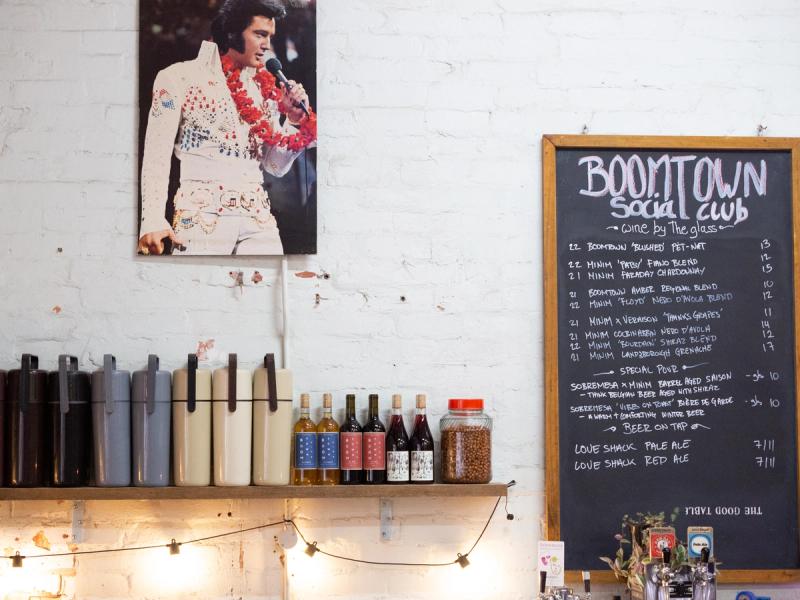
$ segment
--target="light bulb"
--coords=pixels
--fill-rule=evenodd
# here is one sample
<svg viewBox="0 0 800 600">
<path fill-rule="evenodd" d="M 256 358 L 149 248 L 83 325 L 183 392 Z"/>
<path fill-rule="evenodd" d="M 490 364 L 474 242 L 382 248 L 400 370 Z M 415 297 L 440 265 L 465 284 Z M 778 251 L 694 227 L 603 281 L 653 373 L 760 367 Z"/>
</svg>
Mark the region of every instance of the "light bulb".
<svg viewBox="0 0 800 600">
<path fill-rule="evenodd" d="M 23 565 L 23 561 L 24 557 L 20 555 L 20 551 L 17 551 L 15 555 L 12 558 L 12 567 L 17 568 L 21 568 Z"/>
<path fill-rule="evenodd" d="M 470 563 L 466 555 L 461 555 L 463 554 L 458 553 L 458 557 L 456 561 L 462 568 L 466 568 Z"/>
<path fill-rule="evenodd" d="M 312 543 L 307 543 L 307 547 L 305 551 L 305 552 L 309 557 L 313 557 L 318 550 L 317 546 L 317 542 L 316 541 Z"/>
<path fill-rule="evenodd" d="M 296 546 L 298 541 L 298 537 L 293 527 L 284 526 L 276 536 L 278 543 L 285 549 L 290 549 Z"/>
<path fill-rule="evenodd" d="M 180 553 L 180 544 L 173 538 L 169 544 L 167 545 L 168 549 L 169 547 L 170 555 L 179 555 Z"/>
</svg>

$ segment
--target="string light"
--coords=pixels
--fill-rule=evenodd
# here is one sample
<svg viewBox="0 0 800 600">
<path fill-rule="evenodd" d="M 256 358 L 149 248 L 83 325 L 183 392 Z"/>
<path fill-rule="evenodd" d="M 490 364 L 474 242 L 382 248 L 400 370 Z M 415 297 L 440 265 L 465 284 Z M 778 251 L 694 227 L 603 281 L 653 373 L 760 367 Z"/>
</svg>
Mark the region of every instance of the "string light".
<svg viewBox="0 0 800 600">
<path fill-rule="evenodd" d="M 279 533 L 275 537 L 277 541 L 284 550 L 290 549 L 296 546 L 298 541 L 298 537 L 294 529 L 286 524 L 284 524 Z"/>
<path fill-rule="evenodd" d="M 274 527 L 280 525 L 284 527 L 291 526 L 300 538 L 306 545 L 305 553 L 311 558 L 317 553 L 336 559 L 363 564 L 393 566 L 441 567 L 458 564 L 465 569 L 470 563 L 468 556 L 475 548 L 482 538 L 493 518 L 502 498 L 498 497 L 491 513 L 479 535 L 467 553 L 457 553 L 456 559 L 448 562 L 434 563 L 415 563 L 384 561 L 371 561 L 339 555 L 325 551 L 319 547 L 317 541 L 309 542 L 292 519 L 283 519 L 278 521 L 204 537 L 179 542 L 174 538 L 165 546 L 169 549 L 170 555 L 180 555 L 180 546 L 240 534 L 246 532 Z M 42 554 L 30 556 L 22 556 L 18 550 L 13 556 L 2 557 L 12 560 L 12 567 L 19 568 L 23 567 L 23 558 L 53 558 L 57 557 L 132 551 L 156 548 L 163 548 L 165 545 L 153 545 L 70 552 L 65 553 Z M 507 487 L 513 486 L 516 482 L 512 480 Z M 507 504 L 506 498 L 506 512 L 508 517 Z"/>
</svg>

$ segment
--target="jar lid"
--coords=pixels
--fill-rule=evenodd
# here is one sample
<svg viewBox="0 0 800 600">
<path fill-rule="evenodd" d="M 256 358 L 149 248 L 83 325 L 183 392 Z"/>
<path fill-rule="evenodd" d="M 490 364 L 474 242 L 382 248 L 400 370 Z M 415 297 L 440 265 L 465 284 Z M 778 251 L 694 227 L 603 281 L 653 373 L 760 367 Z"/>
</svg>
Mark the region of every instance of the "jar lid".
<svg viewBox="0 0 800 600">
<path fill-rule="evenodd" d="M 448 406 L 449 410 L 483 410 L 483 399 L 468 399 L 464 398 L 456 399 L 449 399 Z"/>
</svg>

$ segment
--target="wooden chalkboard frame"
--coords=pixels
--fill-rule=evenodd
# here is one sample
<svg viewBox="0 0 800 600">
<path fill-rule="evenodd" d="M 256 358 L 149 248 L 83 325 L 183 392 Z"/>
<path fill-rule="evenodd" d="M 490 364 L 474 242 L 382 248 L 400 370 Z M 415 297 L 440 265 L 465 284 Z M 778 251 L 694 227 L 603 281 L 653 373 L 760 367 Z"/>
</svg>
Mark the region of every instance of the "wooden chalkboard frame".
<svg viewBox="0 0 800 600">
<path fill-rule="evenodd" d="M 543 135 L 542 142 L 543 189 L 544 323 L 545 366 L 546 522 L 545 539 L 560 540 L 559 420 L 558 313 L 558 293 L 556 203 L 556 153 L 558 149 L 624 149 L 631 148 L 653 150 L 663 149 L 684 150 L 768 150 L 787 151 L 791 152 L 792 226 L 793 257 L 795 273 L 800 265 L 800 246 L 797 239 L 800 234 L 800 138 L 673 136 Z M 721 583 L 780 583 L 800 581 L 800 569 L 750 570 L 726 570 L 722 568 L 719 579 Z M 796 428 L 797 438 L 800 442 L 800 350 L 795 354 Z M 794 277 L 795 348 L 800 340 L 800 277 Z M 614 583 L 616 579 L 610 570 L 592 571 L 592 578 L 602 583 Z M 795 458 L 800 488 L 800 443 Z M 567 572 L 569 581 L 580 579 L 580 572 Z M 795 509 L 800 513 L 800 505 Z"/>
</svg>

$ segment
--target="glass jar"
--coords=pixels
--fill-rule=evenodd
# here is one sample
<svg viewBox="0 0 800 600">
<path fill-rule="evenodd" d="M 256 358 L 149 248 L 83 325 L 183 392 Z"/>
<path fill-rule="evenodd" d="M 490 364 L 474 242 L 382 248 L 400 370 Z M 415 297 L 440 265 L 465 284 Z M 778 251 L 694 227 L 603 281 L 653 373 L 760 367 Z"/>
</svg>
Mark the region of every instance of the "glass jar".
<svg viewBox="0 0 800 600">
<path fill-rule="evenodd" d="M 442 470 L 443 483 L 489 483 L 491 479 L 491 440 L 492 418 L 483 413 L 483 399 L 449 399 L 449 413 L 442 417 L 439 424 L 441 436 Z"/>
</svg>

